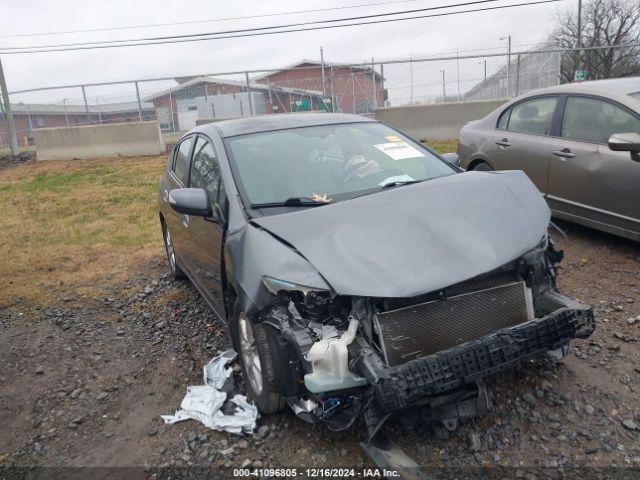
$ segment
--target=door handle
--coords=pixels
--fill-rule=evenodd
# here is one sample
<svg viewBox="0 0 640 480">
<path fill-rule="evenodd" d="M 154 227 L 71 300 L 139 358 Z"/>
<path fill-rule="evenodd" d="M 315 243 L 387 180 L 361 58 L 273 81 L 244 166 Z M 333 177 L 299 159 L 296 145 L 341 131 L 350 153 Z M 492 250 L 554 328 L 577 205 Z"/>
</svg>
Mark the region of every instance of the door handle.
<svg viewBox="0 0 640 480">
<path fill-rule="evenodd" d="M 508 140 L 507 138 L 502 138 L 504 139 L 494 142 L 498 145 L 502 147 L 507 147 L 511 146 L 511 144 Z"/>
<path fill-rule="evenodd" d="M 182 223 L 185 228 L 189 228 L 189 219 L 190 219 L 189 215 L 183 214 L 181 218 Z"/>
<path fill-rule="evenodd" d="M 569 148 L 565 148 L 561 150 L 556 150 L 552 151 L 552 154 L 562 158 L 565 159 L 569 158 L 573 158 L 577 155 L 573 154 Z"/>
<path fill-rule="evenodd" d="M 169 198 L 169 192 L 166 188 L 163 192 L 163 198 L 165 202 L 167 202 Z"/>
</svg>

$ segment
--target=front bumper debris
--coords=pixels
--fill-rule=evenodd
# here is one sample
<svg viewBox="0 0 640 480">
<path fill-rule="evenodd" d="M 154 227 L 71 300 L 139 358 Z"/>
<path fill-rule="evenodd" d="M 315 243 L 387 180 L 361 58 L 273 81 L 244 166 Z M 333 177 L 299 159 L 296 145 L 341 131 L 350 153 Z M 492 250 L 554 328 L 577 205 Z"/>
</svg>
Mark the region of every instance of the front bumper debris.
<svg viewBox="0 0 640 480">
<path fill-rule="evenodd" d="M 525 360 L 562 347 L 574 338 L 586 338 L 593 332 L 595 325 L 592 307 L 573 301 L 554 292 L 548 294 L 547 300 L 551 305 L 561 306 L 544 317 L 511 327 L 499 330 L 489 335 L 428 356 L 410 361 L 401 365 L 386 368 L 379 376 L 379 381 L 373 385 L 376 400 L 382 409 L 388 411 L 398 410 L 407 407 L 428 397 L 440 395 L 464 385 L 475 382 L 485 377 L 517 366 Z"/>
</svg>

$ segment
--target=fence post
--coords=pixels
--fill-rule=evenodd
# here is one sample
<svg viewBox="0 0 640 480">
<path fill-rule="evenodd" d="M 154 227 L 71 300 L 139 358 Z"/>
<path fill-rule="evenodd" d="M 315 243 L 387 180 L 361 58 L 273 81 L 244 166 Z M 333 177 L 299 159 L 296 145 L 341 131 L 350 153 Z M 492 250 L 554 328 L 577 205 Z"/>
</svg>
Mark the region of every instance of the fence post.
<svg viewBox="0 0 640 480">
<path fill-rule="evenodd" d="M 254 114 L 254 109 L 252 97 L 251 92 L 249 76 L 248 72 L 245 72 L 246 87 L 248 95 L 249 103 L 249 113 L 252 117 Z"/>
<path fill-rule="evenodd" d="M 374 59 L 372 56 L 372 97 L 373 95 L 372 103 L 373 109 L 377 108 L 377 104 L 376 85 L 376 76 Z"/>
<path fill-rule="evenodd" d="M 91 118 L 87 99 L 85 87 L 86 86 L 82 85 L 81 88 L 83 96 L 85 108 L 86 115 L 88 123 L 91 124 Z"/>
<path fill-rule="evenodd" d="M 323 47 L 320 47 L 320 55 L 321 67 L 322 85 L 322 89 L 323 103 L 324 101 L 324 97 L 326 97 L 325 88 L 325 68 L 323 51 Z M 326 108 L 326 103 L 325 106 Z"/>
<path fill-rule="evenodd" d="M 384 83 L 385 78 L 384 77 L 384 64 L 380 64 L 381 85 L 381 102 L 383 107 L 387 106 L 386 105 Z"/>
<path fill-rule="evenodd" d="M 142 122 L 143 120 L 142 108 L 138 83 L 136 80 L 135 85 L 136 93 L 138 108 L 139 117 L 139 121 Z"/>
<path fill-rule="evenodd" d="M 173 100 L 172 91 L 169 91 L 169 104 L 171 116 L 171 123 L 172 133 L 175 133 L 175 122 L 173 104 Z"/>
<path fill-rule="evenodd" d="M 273 101 L 272 86 L 271 82 L 269 82 L 268 85 L 268 90 L 269 102 L 272 114 L 274 111 Z"/>
<path fill-rule="evenodd" d="M 456 49 L 456 68 L 457 88 L 457 100 L 459 101 L 461 100 L 460 89 L 460 78 L 459 57 L 459 49 Z"/>
<path fill-rule="evenodd" d="M 9 140 L 11 153 L 13 156 L 20 154 L 17 140 L 16 131 L 10 101 L 3 70 L 2 64 L 0 59 L 0 88 L 4 102 L 4 108 L 8 126 Z"/>
<path fill-rule="evenodd" d="M 331 110 L 334 114 L 335 113 L 339 111 L 339 106 L 336 106 L 336 98 L 334 88 L 334 74 L 333 65 L 332 67 L 331 65 L 329 75 L 330 73 L 330 82 L 331 104 Z"/>
<path fill-rule="evenodd" d="M 101 126 L 102 122 L 102 118 L 99 101 L 99 96 L 96 96 L 96 107 L 98 115 L 98 122 Z"/>
<path fill-rule="evenodd" d="M 413 104 L 413 63 L 412 56 L 410 56 L 410 60 L 409 64 L 410 70 L 410 104 Z"/>
<path fill-rule="evenodd" d="M 520 61 L 521 57 L 519 53 L 517 56 L 516 73 L 516 81 L 515 96 L 519 96 L 520 73 Z"/>
<path fill-rule="evenodd" d="M 355 78 L 353 70 L 353 66 L 351 69 L 352 93 L 352 104 L 353 111 L 352 113 L 356 114 L 356 108 L 355 89 Z"/>
</svg>

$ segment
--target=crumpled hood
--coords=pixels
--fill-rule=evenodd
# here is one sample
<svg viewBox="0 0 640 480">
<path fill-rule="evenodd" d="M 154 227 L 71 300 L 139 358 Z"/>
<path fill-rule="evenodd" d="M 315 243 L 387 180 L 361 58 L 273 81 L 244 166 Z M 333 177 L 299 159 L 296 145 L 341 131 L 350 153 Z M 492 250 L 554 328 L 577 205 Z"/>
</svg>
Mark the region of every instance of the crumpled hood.
<svg viewBox="0 0 640 480">
<path fill-rule="evenodd" d="M 452 285 L 501 266 L 517 258 L 538 245 L 545 234 L 550 220 L 550 211 L 543 198 L 531 181 L 520 171 L 502 172 L 466 172 L 389 190 L 321 207 L 316 207 L 290 213 L 254 219 L 254 222 L 295 247 L 320 273 L 338 294 L 377 297 L 410 297 Z"/>
</svg>

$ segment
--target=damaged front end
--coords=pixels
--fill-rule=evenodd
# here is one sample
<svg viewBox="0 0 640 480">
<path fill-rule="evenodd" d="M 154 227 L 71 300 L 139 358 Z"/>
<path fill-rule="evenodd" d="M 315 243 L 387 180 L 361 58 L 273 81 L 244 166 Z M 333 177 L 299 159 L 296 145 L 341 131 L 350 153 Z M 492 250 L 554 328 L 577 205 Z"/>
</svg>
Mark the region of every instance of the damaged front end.
<svg viewBox="0 0 640 480">
<path fill-rule="evenodd" d="M 257 314 L 254 322 L 269 325 L 271 348 L 277 352 L 275 370 L 280 391 L 296 414 L 308 421 L 322 421 L 332 430 L 343 430 L 362 417 L 372 436 L 390 413 L 416 405 L 428 406 L 426 418 L 442 422 L 447 429 L 455 429 L 459 420 L 481 414 L 490 408 L 489 397 L 482 384 L 483 378 L 520 365 L 523 361 L 549 352 L 566 353 L 571 339 L 589 337 L 595 326 L 592 308 L 561 295 L 555 287 L 555 265 L 562 257 L 546 236 L 539 246 L 506 265 L 457 284 L 411 298 L 377 298 L 337 295 L 334 291 L 310 288 L 269 277 L 263 277 L 263 285 L 273 296 L 273 302 Z"/>
</svg>

